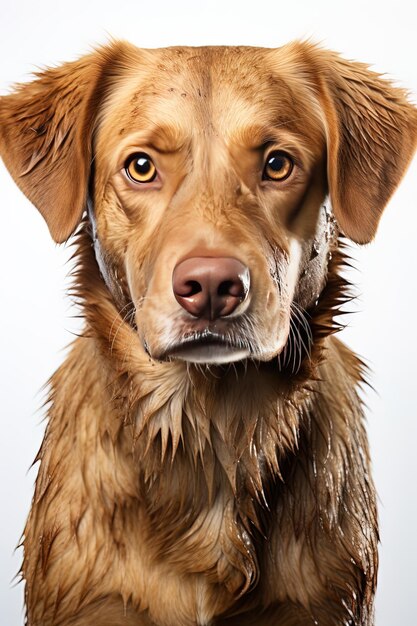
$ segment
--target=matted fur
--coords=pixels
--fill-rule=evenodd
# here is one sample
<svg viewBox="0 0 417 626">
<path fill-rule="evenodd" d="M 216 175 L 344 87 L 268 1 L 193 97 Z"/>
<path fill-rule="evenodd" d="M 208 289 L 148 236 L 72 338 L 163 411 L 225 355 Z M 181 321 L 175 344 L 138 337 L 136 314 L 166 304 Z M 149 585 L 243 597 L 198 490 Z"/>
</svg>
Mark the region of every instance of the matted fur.
<svg viewBox="0 0 417 626">
<path fill-rule="evenodd" d="M 24 533 L 24 576 L 28 626 L 114 626 L 271 625 L 371 626 L 377 571 L 377 516 L 359 388 L 364 381 L 364 364 L 332 334 L 341 329 L 335 318 L 351 293 L 342 272 L 347 260 L 342 232 L 359 243 L 372 239 L 381 213 L 411 158 L 417 139 L 417 114 L 404 93 L 364 67 L 304 42 L 273 50 L 250 48 L 177 48 L 151 51 L 116 42 L 74 63 L 48 70 L 0 101 L 1 154 L 18 184 L 43 214 L 56 241 L 64 241 L 75 230 L 88 203 L 89 209 L 77 232 L 73 292 L 85 316 L 85 330 L 51 380 L 46 435 L 36 460 L 41 462 L 33 502 Z M 169 285 L 176 262 L 201 250 L 243 258 L 252 273 L 251 303 L 238 321 L 229 322 L 231 336 L 239 336 L 251 354 L 241 362 L 203 366 L 169 357 L 170 345 L 184 322 Z M 119 145 L 150 146 L 149 132 L 161 148 L 149 148 L 165 174 L 159 188 L 145 191 L 126 186 Z M 252 145 L 257 133 L 259 145 L 276 144 L 298 155 L 296 174 L 286 186 L 262 187 L 260 148 Z M 329 194 L 337 223 L 328 207 Z"/>
</svg>

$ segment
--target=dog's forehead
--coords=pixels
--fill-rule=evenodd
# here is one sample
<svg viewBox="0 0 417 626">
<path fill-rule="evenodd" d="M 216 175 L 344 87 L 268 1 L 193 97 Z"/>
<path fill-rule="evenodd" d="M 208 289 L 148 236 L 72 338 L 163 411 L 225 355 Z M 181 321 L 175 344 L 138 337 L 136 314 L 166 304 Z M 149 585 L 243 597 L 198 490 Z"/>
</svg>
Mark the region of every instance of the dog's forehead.
<svg viewBox="0 0 417 626">
<path fill-rule="evenodd" d="M 305 103 L 309 86 L 299 78 L 295 64 L 280 61 L 279 50 L 245 47 L 178 47 L 152 50 L 138 50 L 137 56 L 133 56 L 119 80 L 111 87 L 102 121 L 107 117 L 113 129 L 117 128 L 120 136 L 145 128 L 170 125 L 173 131 L 180 135 L 191 135 L 197 131 L 218 133 L 226 138 L 240 132 L 244 127 L 255 123 L 259 127 L 277 126 L 302 127 L 307 119 Z"/>
</svg>

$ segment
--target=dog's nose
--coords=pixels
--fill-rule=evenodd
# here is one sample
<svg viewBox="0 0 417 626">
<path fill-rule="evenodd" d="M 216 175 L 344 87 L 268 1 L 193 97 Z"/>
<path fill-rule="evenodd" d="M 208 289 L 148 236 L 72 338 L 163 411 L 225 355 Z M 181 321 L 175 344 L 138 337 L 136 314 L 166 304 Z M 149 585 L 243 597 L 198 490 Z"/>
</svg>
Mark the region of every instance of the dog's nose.
<svg viewBox="0 0 417 626">
<path fill-rule="evenodd" d="M 174 268 L 172 285 L 175 298 L 186 311 L 198 318 L 206 318 L 211 320 L 230 315 L 246 297 L 248 293 L 250 276 L 248 268 L 236 258 L 228 257 L 192 257 L 182 261 Z"/>
</svg>

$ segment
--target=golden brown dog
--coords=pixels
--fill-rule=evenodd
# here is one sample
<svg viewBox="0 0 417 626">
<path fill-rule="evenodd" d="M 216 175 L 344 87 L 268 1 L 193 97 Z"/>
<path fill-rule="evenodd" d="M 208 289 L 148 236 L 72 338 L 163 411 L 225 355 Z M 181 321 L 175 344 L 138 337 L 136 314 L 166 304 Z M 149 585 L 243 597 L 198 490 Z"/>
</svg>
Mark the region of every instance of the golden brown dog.
<svg viewBox="0 0 417 626">
<path fill-rule="evenodd" d="M 85 331 L 51 381 L 49 423 L 39 456 L 40 466 L 32 509 L 25 529 L 23 575 L 26 582 L 27 623 L 31 626 L 111 626 L 271 625 L 370 626 L 373 622 L 373 601 L 377 572 L 377 517 L 358 387 L 363 380 L 363 363 L 332 335 L 339 327 L 333 318 L 347 296 L 341 235 L 363 244 L 373 237 L 382 211 L 410 161 L 417 142 L 417 112 L 404 93 L 365 68 L 305 42 L 276 49 L 234 47 L 140 50 L 126 43 L 113 43 L 75 62 L 41 73 L 35 81 L 0 99 L 1 155 L 18 185 L 41 212 L 56 242 L 66 241 L 77 227 L 75 289 L 85 314 Z"/>
</svg>

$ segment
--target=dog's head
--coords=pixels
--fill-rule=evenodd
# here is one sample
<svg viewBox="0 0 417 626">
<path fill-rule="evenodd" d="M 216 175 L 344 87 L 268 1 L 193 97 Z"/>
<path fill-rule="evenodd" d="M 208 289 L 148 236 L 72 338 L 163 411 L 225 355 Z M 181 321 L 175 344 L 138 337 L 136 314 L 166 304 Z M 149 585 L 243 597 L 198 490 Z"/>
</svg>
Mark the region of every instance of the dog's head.
<svg viewBox="0 0 417 626">
<path fill-rule="evenodd" d="M 155 359 L 177 358 L 195 362 L 227 362 L 249 358 L 267 361 L 280 353 L 288 340 L 291 315 L 314 304 L 326 281 L 328 259 L 340 228 L 344 235 L 359 243 L 371 241 L 382 211 L 410 161 L 417 142 L 417 111 L 400 91 L 363 66 L 303 42 L 276 49 L 234 47 L 143 50 L 117 42 L 77 61 L 40 74 L 37 80 L 0 99 L 1 153 L 18 185 L 42 213 L 56 242 L 65 241 L 76 228 L 87 205 L 100 272 L 122 315 L 133 316 L 144 349 Z"/>
</svg>

